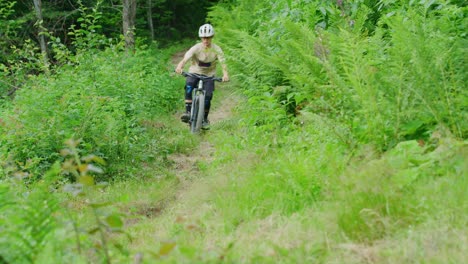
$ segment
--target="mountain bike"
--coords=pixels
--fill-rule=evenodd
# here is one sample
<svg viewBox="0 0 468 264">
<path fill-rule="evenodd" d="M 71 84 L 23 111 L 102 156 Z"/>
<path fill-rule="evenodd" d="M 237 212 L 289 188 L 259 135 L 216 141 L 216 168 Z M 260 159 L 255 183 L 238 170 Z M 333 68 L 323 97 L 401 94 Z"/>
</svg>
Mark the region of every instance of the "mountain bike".
<svg viewBox="0 0 468 264">
<path fill-rule="evenodd" d="M 222 83 L 222 78 L 218 78 L 214 76 L 210 77 L 203 75 L 192 73 L 182 72 L 183 77 L 193 77 L 199 79 L 198 85 L 192 89 L 192 103 L 189 124 L 191 133 L 199 133 L 201 128 L 204 116 L 205 108 L 205 96 L 206 92 L 204 86 L 204 82 L 208 80 L 214 80 Z"/>
</svg>

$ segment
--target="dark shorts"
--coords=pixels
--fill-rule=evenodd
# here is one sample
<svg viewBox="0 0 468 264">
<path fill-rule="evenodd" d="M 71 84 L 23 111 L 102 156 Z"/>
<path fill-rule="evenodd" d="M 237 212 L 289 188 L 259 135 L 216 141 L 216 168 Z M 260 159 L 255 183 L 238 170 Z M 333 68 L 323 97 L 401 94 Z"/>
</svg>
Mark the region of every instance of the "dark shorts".
<svg viewBox="0 0 468 264">
<path fill-rule="evenodd" d="M 198 86 L 199 78 L 189 77 L 186 78 L 185 95 L 185 99 L 187 100 L 191 100 L 192 98 L 192 89 Z M 204 82 L 204 86 L 206 91 L 206 95 L 207 97 L 211 97 L 213 96 L 214 88 L 215 90 L 214 80 L 209 80 Z"/>
</svg>

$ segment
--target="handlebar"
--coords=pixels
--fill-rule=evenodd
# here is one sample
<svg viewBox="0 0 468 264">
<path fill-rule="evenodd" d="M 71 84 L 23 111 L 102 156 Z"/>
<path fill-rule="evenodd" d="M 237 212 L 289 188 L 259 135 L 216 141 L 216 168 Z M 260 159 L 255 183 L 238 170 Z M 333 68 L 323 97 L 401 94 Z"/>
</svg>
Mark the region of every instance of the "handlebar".
<svg viewBox="0 0 468 264">
<path fill-rule="evenodd" d="M 183 75 L 185 77 L 192 77 L 200 79 L 204 81 L 208 80 L 212 80 L 220 82 L 224 81 L 221 79 L 223 78 L 212 76 L 211 77 L 199 74 L 194 73 L 182 72 L 181 75 Z"/>
</svg>

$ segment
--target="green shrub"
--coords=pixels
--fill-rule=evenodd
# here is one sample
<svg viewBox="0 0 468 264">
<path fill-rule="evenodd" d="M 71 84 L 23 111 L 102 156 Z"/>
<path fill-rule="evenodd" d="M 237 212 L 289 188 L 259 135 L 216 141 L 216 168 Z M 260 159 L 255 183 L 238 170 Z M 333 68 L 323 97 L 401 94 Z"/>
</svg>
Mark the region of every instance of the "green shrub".
<svg viewBox="0 0 468 264">
<path fill-rule="evenodd" d="M 72 138 L 83 140 L 83 150 L 88 153 L 94 153 L 106 159 L 110 165 L 108 175 L 118 166 L 125 169 L 125 164 L 131 164 L 143 158 L 139 154 L 146 143 L 142 141 L 146 132 L 143 121 L 163 113 L 169 113 L 175 109 L 180 98 L 179 94 L 182 80 L 170 78 L 166 66 L 168 59 L 167 55 L 154 53 L 150 50 L 139 51 L 134 57 L 128 57 L 110 49 L 105 52 L 84 56 L 76 67 L 64 67 L 52 76 L 39 76 L 30 80 L 29 85 L 18 91 L 12 106 L 1 113 L 2 125 L 0 129 L 0 154 L 4 160 L 12 160 L 33 177 L 40 175 L 56 160 L 60 160 L 59 153 L 65 140 Z"/>
</svg>

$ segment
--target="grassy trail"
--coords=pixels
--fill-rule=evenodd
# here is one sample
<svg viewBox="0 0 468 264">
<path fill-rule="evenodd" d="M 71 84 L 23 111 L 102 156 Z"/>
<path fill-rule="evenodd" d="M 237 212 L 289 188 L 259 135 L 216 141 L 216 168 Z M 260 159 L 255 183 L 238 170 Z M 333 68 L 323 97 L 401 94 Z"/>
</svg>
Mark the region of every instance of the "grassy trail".
<svg viewBox="0 0 468 264">
<path fill-rule="evenodd" d="M 144 184 L 138 192 L 143 193 L 153 193 L 152 197 L 156 200 L 151 203 L 148 196 L 143 196 L 141 203 L 133 199 L 132 203 L 146 204 L 147 209 L 140 210 L 140 214 L 135 223 L 128 228 L 134 239 L 130 247 L 136 251 L 149 251 L 158 249 L 163 244 L 177 237 L 179 232 L 187 232 L 197 234 L 206 225 L 202 221 L 203 216 L 210 213 L 209 199 L 213 196 L 213 191 L 219 187 L 223 180 L 223 175 L 213 175 L 208 172 L 209 165 L 216 160 L 216 145 L 213 141 L 213 137 L 222 124 L 228 120 L 232 110 L 240 99 L 228 85 L 224 84 L 218 86 L 215 96 L 213 108 L 210 115 L 211 129 L 199 135 L 189 135 L 197 138 L 198 144 L 193 150 L 187 153 L 172 154 L 168 158 L 173 165 L 169 175 L 173 175 L 168 178 L 166 187 Z M 179 123 L 179 114 L 173 117 Z M 158 195 L 153 194 L 155 189 Z M 185 125 L 182 129 L 188 129 Z"/>
<path fill-rule="evenodd" d="M 130 216 L 126 226 L 133 239 L 128 245 L 131 252 L 164 252 L 161 263 L 427 263 L 457 263 L 466 258 L 466 216 L 463 212 L 466 208 L 465 177 L 459 177 L 460 171 L 450 169 L 460 167 L 461 172 L 467 169 L 463 162 L 466 148 L 455 142 L 446 142 L 439 147 L 440 154 L 424 154 L 414 141 L 406 142 L 391 152 L 378 156 L 363 149 L 363 156 L 347 163 L 338 143 L 330 133 L 306 119 L 302 130 L 293 131 L 282 138 L 287 144 L 266 146 L 260 143 L 272 138 L 253 133 L 256 127 L 242 127 L 242 114 L 236 112 L 236 107 L 245 103 L 233 83 L 217 85 L 210 117 L 212 129 L 199 135 L 191 135 L 186 124 L 180 122 L 178 113 L 170 117 L 166 125 L 172 127 L 173 133 L 167 137 L 183 137 L 188 144 L 166 158 L 171 167 L 166 171 L 156 173 L 164 177 L 134 183 L 128 182 L 115 186 L 122 207 Z M 421 169 L 421 175 L 409 188 L 405 188 L 410 172 L 406 166 L 413 157 L 420 157 L 425 167 L 437 163 L 445 172 L 444 177 L 435 176 Z M 319 196 L 314 196 L 316 186 L 320 186 Z M 314 147 L 302 149 L 304 142 Z M 391 172 L 392 177 L 385 176 L 384 172 Z M 445 159 L 446 154 L 457 158 Z M 452 149 L 445 146 L 459 146 Z M 150 256 L 142 258 L 149 261 Z"/>
<path fill-rule="evenodd" d="M 186 150 L 167 156 L 171 168 L 166 172 L 167 176 L 163 179 L 147 180 L 143 183 L 137 183 L 129 186 L 127 182 L 125 186 L 115 185 L 116 190 L 125 190 L 127 199 L 119 199 L 125 211 L 129 212 L 131 216 L 127 223 L 128 230 L 134 238 L 129 247 L 136 251 L 155 251 L 169 239 L 173 239 L 178 231 L 173 228 L 180 228 L 197 232 L 201 225 L 200 218 L 210 209 L 207 200 L 223 179 L 223 175 L 210 175 L 207 171 L 211 164 L 216 158 L 216 144 L 214 139 L 225 123 L 229 123 L 236 105 L 242 100 L 233 88 L 231 83 L 218 83 L 216 89 L 209 118 L 211 123 L 211 129 L 198 135 L 193 135 L 185 132 L 189 130 L 186 124 L 180 123 L 180 111 L 171 117 L 168 125 L 176 127 L 182 131 L 181 133 L 192 138 L 194 146 L 187 146 Z M 175 65 L 184 54 L 180 52 L 173 56 L 171 63 Z"/>
</svg>

